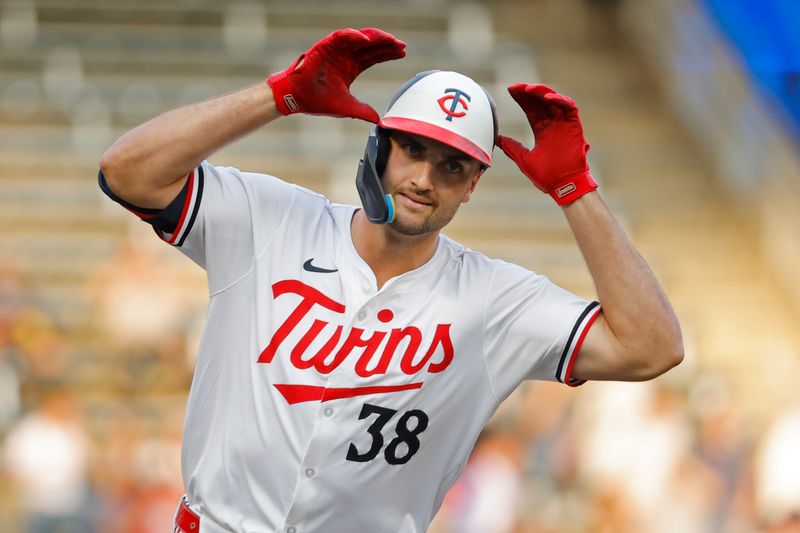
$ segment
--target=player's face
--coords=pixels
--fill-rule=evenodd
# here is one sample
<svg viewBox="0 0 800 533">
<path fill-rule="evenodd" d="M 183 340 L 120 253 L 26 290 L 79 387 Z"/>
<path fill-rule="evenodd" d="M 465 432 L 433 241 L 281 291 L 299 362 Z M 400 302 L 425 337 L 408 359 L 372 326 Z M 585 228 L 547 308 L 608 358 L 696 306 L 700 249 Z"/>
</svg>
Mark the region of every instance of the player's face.
<svg viewBox="0 0 800 533">
<path fill-rule="evenodd" d="M 395 208 L 395 220 L 389 225 L 403 235 L 419 235 L 439 230 L 449 223 L 462 203 L 469 201 L 482 172 L 480 162 L 459 151 L 432 139 L 407 133 L 395 132 L 390 138 L 391 148 L 382 181 L 385 191 L 393 197 Z"/>
</svg>

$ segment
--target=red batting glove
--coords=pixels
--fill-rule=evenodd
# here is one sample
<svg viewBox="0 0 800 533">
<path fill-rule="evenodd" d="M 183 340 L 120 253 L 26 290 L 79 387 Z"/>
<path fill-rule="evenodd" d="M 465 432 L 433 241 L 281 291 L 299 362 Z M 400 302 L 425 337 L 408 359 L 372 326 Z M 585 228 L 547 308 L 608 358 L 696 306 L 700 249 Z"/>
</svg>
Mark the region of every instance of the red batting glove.
<svg viewBox="0 0 800 533">
<path fill-rule="evenodd" d="M 525 113 L 534 133 L 536 145 L 530 151 L 514 139 L 500 135 L 497 144 L 507 156 L 511 158 L 536 187 L 552 196 L 559 205 L 569 204 L 581 196 L 597 188 L 597 184 L 589 172 L 586 156 L 589 146 L 584 137 L 577 107 L 573 100 L 556 92 L 544 85 L 529 85 L 520 83 L 509 86 L 508 91 Z"/>
<path fill-rule="evenodd" d="M 284 115 L 301 112 L 306 114 L 358 118 L 375 123 L 379 122 L 379 115 L 371 106 L 356 99 L 350 92 L 350 86 L 357 76 L 376 63 L 405 57 L 405 43 L 378 29 L 368 28 L 357 30 L 349 28 L 335 31 L 318 42 L 285 70 L 271 75 L 266 81 L 272 89 L 278 109 Z"/>
</svg>

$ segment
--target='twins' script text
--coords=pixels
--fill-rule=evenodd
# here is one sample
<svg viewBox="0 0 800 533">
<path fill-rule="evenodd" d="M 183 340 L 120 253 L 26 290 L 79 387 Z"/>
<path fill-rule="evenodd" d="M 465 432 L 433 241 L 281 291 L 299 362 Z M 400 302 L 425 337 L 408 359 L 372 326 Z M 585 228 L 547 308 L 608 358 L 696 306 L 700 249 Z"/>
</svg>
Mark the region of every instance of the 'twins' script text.
<svg viewBox="0 0 800 533">
<path fill-rule="evenodd" d="M 362 378 L 386 373 L 401 344 L 406 343 L 398 366 L 405 375 L 412 375 L 425 371 L 432 373 L 441 372 L 451 364 L 454 353 L 450 332 L 450 324 L 437 324 L 430 343 L 422 358 L 418 356 L 423 342 L 423 334 L 420 328 L 412 325 L 393 328 L 389 331 L 376 330 L 369 332 L 361 328 L 353 327 L 346 331 L 344 342 L 339 345 L 344 332 L 344 325 L 332 324 L 318 317 L 290 350 L 290 364 L 301 370 L 313 368 L 321 374 L 329 374 L 356 350 L 354 357 L 358 357 L 355 366 L 355 373 Z M 302 320 L 318 306 L 343 315 L 346 309 L 344 305 L 330 298 L 318 290 L 298 280 L 283 280 L 272 285 L 273 295 L 275 299 L 287 294 L 293 294 L 302 297 L 299 303 L 275 332 L 269 343 L 258 358 L 258 363 L 271 363 L 281 345 L 298 326 Z M 330 336 L 315 353 L 307 354 L 308 349 L 327 328 Z M 394 313 L 387 308 L 377 313 L 378 322 L 389 323 L 394 317 Z"/>
</svg>

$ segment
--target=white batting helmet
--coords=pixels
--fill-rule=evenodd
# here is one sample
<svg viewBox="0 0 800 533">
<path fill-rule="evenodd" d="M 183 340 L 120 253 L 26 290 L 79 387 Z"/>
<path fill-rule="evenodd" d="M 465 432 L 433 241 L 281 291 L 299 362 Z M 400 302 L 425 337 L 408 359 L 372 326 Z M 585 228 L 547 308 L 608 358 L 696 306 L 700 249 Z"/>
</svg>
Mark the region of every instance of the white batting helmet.
<svg viewBox="0 0 800 533">
<path fill-rule="evenodd" d="M 418 74 L 402 86 L 394 97 L 378 125 L 383 128 L 408 132 L 431 138 L 466 153 L 488 167 L 491 163 L 497 129 L 495 106 L 492 98 L 484 88 L 465 75 L 450 71 L 426 71 Z"/>
<path fill-rule="evenodd" d="M 498 126 L 494 101 L 486 90 L 470 78 L 457 72 L 433 70 L 419 73 L 405 83 L 394 96 L 386 112 L 369 137 L 363 158 L 360 163 L 356 179 L 356 185 L 366 213 L 370 221 L 377 223 L 390 223 L 394 215 L 394 208 L 391 197 L 385 194 L 380 181 L 389 153 L 389 130 L 402 131 L 430 138 L 452 147 L 476 159 L 485 167 L 491 166 Z"/>
</svg>

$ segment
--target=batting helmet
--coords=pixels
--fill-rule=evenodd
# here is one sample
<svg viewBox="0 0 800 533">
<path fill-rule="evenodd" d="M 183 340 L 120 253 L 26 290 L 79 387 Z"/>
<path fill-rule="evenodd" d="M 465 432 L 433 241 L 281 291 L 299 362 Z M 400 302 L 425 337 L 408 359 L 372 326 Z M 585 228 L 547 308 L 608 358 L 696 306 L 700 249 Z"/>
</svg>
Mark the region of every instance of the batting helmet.
<svg viewBox="0 0 800 533">
<path fill-rule="evenodd" d="M 484 168 L 490 167 L 498 128 L 494 101 L 486 90 L 469 77 L 456 72 L 433 70 L 419 73 L 405 83 L 393 97 L 385 114 L 370 134 L 363 158 L 360 162 L 356 178 L 357 189 L 367 217 L 372 223 L 388 223 L 394 219 L 394 206 L 391 196 L 384 193 L 381 183 L 381 179 L 389 153 L 389 134 L 391 130 L 400 131 L 419 135 L 433 139 L 456 149 L 479 161 Z"/>
</svg>

